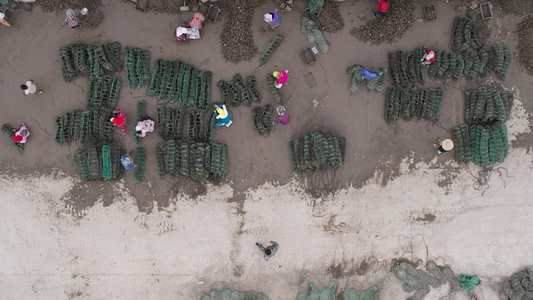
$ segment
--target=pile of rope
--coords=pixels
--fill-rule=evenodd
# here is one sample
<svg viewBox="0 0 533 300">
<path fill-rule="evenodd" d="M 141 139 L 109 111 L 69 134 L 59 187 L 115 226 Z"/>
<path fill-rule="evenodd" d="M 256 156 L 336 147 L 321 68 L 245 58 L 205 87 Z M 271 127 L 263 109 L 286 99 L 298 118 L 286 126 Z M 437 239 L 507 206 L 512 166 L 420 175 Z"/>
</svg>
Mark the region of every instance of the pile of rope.
<svg viewBox="0 0 533 300">
<path fill-rule="evenodd" d="M 325 133 L 325 134 L 318 130 L 314 130 L 301 137 L 289 142 L 291 159 L 294 171 L 298 176 L 302 176 L 304 172 L 330 168 L 337 169 L 343 164 L 346 141 L 344 137 L 339 137 L 332 131 Z"/>
<path fill-rule="evenodd" d="M 172 103 L 178 100 L 181 105 L 185 107 L 195 106 L 197 108 L 206 110 L 209 106 L 211 95 L 211 84 L 212 72 L 199 70 L 190 64 L 182 62 L 178 60 L 174 61 L 169 61 L 161 59 L 154 60 L 154 69 L 147 94 L 151 96 L 157 95 L 157 99 Z"/>
<path fill-rule="evenodd" d="M 273 107 L 268 104 L 263 107 L 256 107 L 252 109 L 252 117 L 256 131 L 261 135 L 268 135 L 270 132 L 273 125 L 270 119 L 273 111 Z"/>
<path fill-rule="evenodd" d="M 162 179 L 167 174 L 174 176 L 189 176 L 197 180 L 201 180 L 209 178 L 218 178 L 225 177 L 227 173 L 227 155 L 226 144 L 195 142 L 190 143 L 176 140 L 170 140 L 156 145 L 156 155 L 158 166 L 158 173 Z"/>
<path fill-rule="evenodd" d="M 119 158 L 125 153 L 124 149 L 118 146 L 105 145 L 101 147 L 91 147 L 79 150 L 76 155 L 76 161 L 82 178 L 86 180 L 113 180 L 120 177 L 123 169 Z"/>
<path fill-rule="evenodd" d="M 424 52 L 422 49 L 416 49 L 412 52 L 398 51 L 388 53 L 390 71 L 392 83 L 396 88 L 408 88 L 417 83 L 424 84 L 425 80 L 424 69 L 420 62 Z"/>
<path fill-rule="evenodd" d="M 242 76 L 238 73 L 233 76 L 233 80 L 227 81 L 221 79 L 217 84 L 220 90 L 221 94 L 221 98 L 220 103 L 225 104 L 229 104 L 235 107 L 241 104 L 248 106 L 250 106 L 252 102 L 260 102 L 261 96 L 258 91 L 256 87 L 257 82 L 256 78 L 252 75 L 246 77 L 246 82 L 244 82 Z"/>
<path fill-rule="evenodd" d="M 100 109 L 113 110 L 117 105 L 118 99 L 120 92 L 121 84 L 121 80 L 119 77 L 111 76 L 104 76 L 99 78 L 94 77 L 90 77 L 88 83 L 88 87 L 86 97 L 86 107 L 89 109 L 94 109 L 98 110 Z"/>
<path fill-rule="evenodd" d="M 143 49 L 132 47 L 125 47 L 125 61 L 126 69 L 125 67 L 127 81 L 129 86 L 133 89 L 138 88 L 146 84 L 150 84 L 151 78 L 149 71 L 150 57 L 149 51 Z"/>
<path fill-rule="evenodd" d="M 527 268 L 512 274 L 510 280 L 502 282 L 500 286 L 500 300 L 533 300 L 533 269 Z"/>
<path fill-rule="evenodd" d="M 442 104 L 443 88 L 429 88 L 427 89 L 414 87 L 408 90 L 402 90 L 394 88 L 388 88 L 386 97 L 385 110 L 385 120 L 390 124 L 397 122 L 401 116 L 404 120 L 409 120 L 413 117 L 416 117 L 430 120 L 437 124 L 440 117 L 440 113 Z"/>
<path fill-rule="evenodd" d="M 265 294 L 257 292 L 252 292 L 234 291 L 228 288 L 220 290 L 211 290 L 203 295 L 199 300 L 229 300 L 236 299 L 257 300 L 268 300 L 268 298 Z"/>
<path fill-rule="evenodd" d="M 260 65 L 264 65 L 271 57 L 277 49 L 283 40 L 284 36 L 278 33 L 273 38 L 267 47 L 260 56 Z"/>
<path fill-rule="evenodd" d="M 13 132 L 13 128 L 9 125 L 8 124 L 4 124 L 1 129 L 3 133 L 7 136 L 12 144 L 18 151 L 22 151 L 24 147 L 25 144 L 12 141 L 12 139 L 15 135 L 15 132 Z"/>
<path fill-rule="evenodd" d="M 60 48 L 59 53 L 64 79 L 68 82 L 79 76 L 92 77 L 101 77 L 105 75 L 109 75 L 121 70 L 123 65 L 120 55 L 121 44 L 117 42 L 111 43 L 89 45 L 83 44 L 70 44 Z"/>
<path fill-rule="evenodd" d="M 402 261 L 393 266 L 392 271 L 395 275 L 402 283 L 402 289 L 407 293 L 416 292 L 406 300 L 422 300 L 430 291 L 430 287 L 438 288 L 447 282 L 450 284 L 450 288 L 452 293 L 461 289 L 461 287 L 458 282 L 455 275 L 452 270 L 448 267 L 441 268 L 432 261 L 429 261 L 426 266 L 427 269 L 430 273 L 425 272 L 417 269 L 411 264 Z"/>
<path fill-rule="evenodd" d="M 363 79 L 361 71 L 364 67 L 360 65 L 353 65 L 347 69 L 347 74 L 351 76 L 352 80 L 351 81 L 350 90 L 352 95 L 356 93 L 360 86 Z M 381 73 L 380 77 L 376 79 L 368 80 L 367 85 L 368 90 L 375 90 L 382 93 L 386 75 L 386 69 L 382 67 L 377 68 L 377 73 Z"/>
</svg>

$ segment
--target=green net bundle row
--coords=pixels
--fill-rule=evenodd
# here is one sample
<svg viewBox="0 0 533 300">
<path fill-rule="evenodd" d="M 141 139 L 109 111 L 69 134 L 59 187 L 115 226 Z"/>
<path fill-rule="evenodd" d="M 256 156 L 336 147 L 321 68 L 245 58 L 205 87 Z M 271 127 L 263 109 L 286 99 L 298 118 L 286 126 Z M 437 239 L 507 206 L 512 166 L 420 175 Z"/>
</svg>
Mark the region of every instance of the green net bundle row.
<svg viewBox="0 0 533 300">
<path fill-rule="evenodd" d="M 121 84 L 121 80 L 119 77 L 111 76 L 105 76 L 98 78 L 94 77 L 90 77 L 88 83 L 88 88 L 86 96 L 86 103 L 87 109 L 96 109 L 96 110 L 104 108 L 110 110 L 116 108 L 120 92 Z"/>
<path fill-rule="evenodd" d="M 15 135 L 15 132 L 13 132 L 13 128 L 9 125 L 7 124 L 3 124 L 1 131 L 7 136 L 12 144 L 18 151 L 22 151 L 24 147 L 24 143 L 13 142 L 12 139 Z"/>
<path fill-rule="evenodd" d="M 503 281 L 500 285 L 500 300 L 529 300 L 533 299 L 533 268 L 526 268 L 512 274 L 509 280 Z"/>
<path fill-rule="evenodd" d="M 347 74 L 351 76 L 352 78 L 351 82 L 350 89 L 352 95 L 356 93 L 360 86 L 363 79 L 361 72 L 361 70 L 364 67 L 360 65 L 353 65 L 347 69 Z M 370 80 L 367 81 L 367 86 L 368 90 L 375 90 L 381 93 L 383 90 L 384 83 L 386 75 L 386 69 L 382 67 L 378 67 L 376 71 L 382 75 L 379 78 Z"/>
<path fill-rule="evenodd" d="M 328 300 L 337 300 L 338 279 L 330 279 L 330 285 L 326 287 L 318 286 L 311 282 L 306 286 L 300 289 L 299 290 L 295 300 L 309 300 L 313 299 Z"/>
<path fill-rule="evenodd" d="M 271 41 L 267 47 L 260 56 L 260 65 L 264 65 L 271 57 L 277 49 L 283 40 L 284 36 L 280 34 L 276 34 Z"/>
<path fill-rule="evenodd" d="M 433 261 L 429 261 L 426 266 L 429 273 L 415 268 L 414 266 L 406 262 L 402 261 L 393 266 L 392 271 L 397 278 L 401 281 L 403 290 L 407 293 L 415 293 L 407 299 L 414 300 L 422 300 L 430 291 L 430 287 L 438 288 L 447 282 L 450 284 L 450 292 L 455 292 L 459 290 L 460 286 L 453 271 L 448 267 L 442 268 L 436 265 Z"/>
<path fill-rule="evenodd" d="M 508 156 L 509 150 L 509 142 L 507 132 L 507 127 L 501 123 L 495 123 L 490 125 L 480 125 L 476 124 L 470 125 L 464 124 L 454 128 L 452 132 L 456 154 L 456 160 L 460 163 L 466 163 L 473 162 L 484 167 L 494 163 L 502 162 Z"/>
<path fill-rule="evenodd" d="M 78 76 L 95 77 L 99 78 L 105 75 L 109 75 L 117 71 L 122 70 L 122 62 L 120 55 L 121 45 L 117 42 L 112 43 L 88 45 L 84 44 L 70 44 L 60 48 L 59 53 L 62 66 L 64 79 L 69 82 Z"/>
<path fill-rule="evenodd" d="M 54 140 L 58 145 L 67 144 L 75 140 L 79 140 L 82 145 L 111 141 L 113 132 L 112 123 L 110 119 L 113 113 L 102 110 L 89 110 L 87 111 L 75 110 L 56 117 L 54 127 Z"/>
<path fill-rule="evenodd" d="M 194 106 L 199 109 L 207 110 L 209 106 L 211 97 L 211 84 L 212 72 L 199 70 L 190 64 L 179 61 L 169 61 L 161 59 L 154 60 L 154 67 L 148 91 L 148 95 L 157 95 L 157 99 L 172 103 L 178 100 L 183 107 L 189 107 Z"/>
<path fill-rule="evenodd" d="M 156 122 L 158 131 L 161 137 L 165 140 L 180 139 L 181 137 L 182 128 L 184 112 L 182 108 L 174 107 L 168 107 L 164 105 L 159 105 L 156 107 L 157 115 Z"/>
<path fill-rule="evenodd" d="M 435 50 L 435 59 L 430 66 L 428 73 L 431 78 L 440 79 L 452 79 L 457 80 L 463 77 L 470 81 L 478 77 L 483 77 L 487 76 L 489 72 L 494 71 L 504 81 L 509 71 L 512 61 L 512 54 L 508 48 L 504 48 L 500 45 L 495 45 L 489 48 L 480 48 L 476 51 L 471 50 L 459 52 L 448 52 L 441 50 Z"/>
<path fill-rule="evenodd" d="M 330 168 L 337 169 L 343 164 L 346 141 L 344 137 L 339 137 L 332 131 L 324 133 L 318 130 L 314 130 L 289 143 L 290 149 L 291 160 L 294 170 L 297 175 L 302 176 L 304 172 Z"/>
<path fill-rule="evenodd" d="M 79 150 L 76 155 L 76 162 L 77 162 L 81 177 L 86 180 L 111 180 L 118 179 L 121 175 L 123 170 L 120 158 L 124 153 L 124 149 L 118 146 L 105 145 L 100 147 L 91 147 Z"/>
<path fill-rule="evenodd" d="M 423 56 L 423 49 L 416 49 L 412 52 L 398 51 L 388 53 L 390 74 L 393 86 L 400 88 L 408 88 L 417 83 L 424 84 L 425 80 L 423 67 L 420 62 L 420 60 Z"/>
<path fill-rule="evenodd" d="M 276 88 L 275 83 L 276 85 L 276 78 L 273 76 L 274 75 L 269 73 L 267 76 L 267 80 L 269 89 L 274 98 L 274 99 L 279 105 L 283 105 L 283 101 L 284 101 L 280 91 L 280 89 Z"/>
<path fill-rule="evenodd" d="M 221 80 L 217 83 L 221 93 L 221 103 L 226 104 L 230 104 L 235 107 L 241 104 L 248 106 L 250 106 L 252 102 L 260 102 L 261 98 L 260 94 L 256 88 L 256 80 L 254 76 L 249 76 L 246 78 L 246 82 L 244 82 L 241 75 L 237 73 L 233 76 L 233 80 L 229 81 Z"/>
<path fill-rule="evenodd" d="M 202 180 L 207 178 L 224 177 L 227 173 L 227 152 L 225 144 L 196 142 L 191 143 L 175 140 L 172 140 L 156 145 L 156 157 L 158 165 L 158 173 L 162 179 L 167 174 L 174 176 L 189 176 L 197 180 Z"/>
<path fill-rule="evenodd" d="M 249 291 L 251 292 L 238 291 L 234 291 L 228 288 L 220 290 L 211 290 L 203 295 L 199 300 L 241 300 L 239 299 L 246 300 L 267 300 L 269 299 L 265 294 L 257 292 Z"/>
<path fill-rule="evenodd" d="M 477 51 L 482 46 L 478 39 L 477 32 L 477 26 L 474 20 L 462 17 L 456 17 L 454 21 L 452 37 L 453 51 L 457 52 L 461 52 L 466 50 L 471 47 Z"/>
<path fill-rule="evenodd" d="M 141 137 L 137 135 L 135 127 L 136 127 L 138 122 L 143 121 L 147 105 L 147 101 L 145 100 L 139 100 L 137 103 L 136 115 L 134 124 L 133 125 L 134 129 L 133 130 L 133 138 L 136 143 L 140 143 Z"/>
<path fill-rule="evenodd" d="M 306 14 L 302 14 L 301 23 L 301 31 L 306 37 L 309 43 L 316 43 L 319 49 L 323 53 L 328 53 L 330 48 L 327 42 L 324 37 L 323 31 L 321 30 L 322 26 L 320 24 L 317 17 L 312 13 L 308 13 Z"/>
<path fill-rule="evenodd" d="M 427 89 L 414 87 L 407 90 L 401 90 L 394 88 L 389 88 L 387 91 L 385 107 L 385 119 L 387 123 L 392 124 L 398 121 L 401 116 L 404 120 L 409 120 L 414 117 L 431 120 L 432 122 L 437 123 L 440 117 L 442 103 L 443 89 L 441 88 L 429 88 Z"/>
<path fill-rule="evenodd" d="M 263 107 L 256 107 L 252 109 L 252 117 L 255 129 L 261 135 L 268 135 L 270 132 L 273 125 L 270 119 L 273 111 L 273 107 L 268 104 Z"/>
<path fill-rule="evenodd" d="M 466 122 L 470 124 L 477 123 L 482 123 L 503 122 L 507 121 L 510 117 L 511 112 L 514 100 L 514 95 L 512 92 L 481 87 L 480 89 L 465 92 L 466 104 Z"/>
<path fill-rule="evenodd" d="M 150 55 L 149 51 L 142 49 L 128 46 L 124 48 L 125 54 L 126 76 L 128 84 L 132 89 L 139 88 L 146 84 L 150 84 L 151 77 L 149 71 Z"/>
<path fill-rule="evenodd" d="M 143 175 L 145 168 L 145 159 L 146 161 L 145 149 L 142 147 L 138 147 L 135 149 L 136 165 L 134 171 L 134 176 L 133 174 L 134 180 L 139 184 L 142 180 Z"/>
</svg>

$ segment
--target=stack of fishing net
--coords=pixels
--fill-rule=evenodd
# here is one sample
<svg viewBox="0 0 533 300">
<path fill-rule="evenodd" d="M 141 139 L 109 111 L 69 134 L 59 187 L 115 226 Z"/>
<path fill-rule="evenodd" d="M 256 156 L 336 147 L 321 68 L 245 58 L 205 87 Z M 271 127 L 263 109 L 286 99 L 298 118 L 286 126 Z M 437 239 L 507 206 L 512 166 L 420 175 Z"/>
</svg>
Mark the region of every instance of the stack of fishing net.
<svg viewBox="0 0 533 300">
<path fill-rule="evenodd" d="M 80 149 L 76 155 L 76 162 L 77 162 L 81 177 L 86 180 L 111 180 L 119 178 L 123 169 L 119 158 L 124 154 L 124 150 L 120 146 L 105 145 L 103 146 L 97 146 L 84 149 Z"/>
<path fill-rule="evenodd" d="M 346 141 L 344 137 L 339 137 L 332 131 L 324 133 L 318 130 L 314 130 L 301 137 L 289 142 L 291 159 L 294 171 L 300 176 L 302 176 L 304 172 L 330 168 L 337 169 L 343 164 Z"/>
<path fill-rule="evenodd" d="M 427 89 L 414 87 L 407 90 L 402 90 L 394 88 L 389 88 L 387 91 L 385 109 L 385 120 L 390 124 L 396 123 L 401 116 L 404 120 L 409 120 L 413 117 L 430 120 L 437 124 L 440 117 L 440 113 L 442 104 L 443 88 L 429 88 Z"/>
<path fill-rule="evenodd" d="M 361 71 L 364 67 L 360 65 L 353 65 L 347 69 L 347 73 L 351 76 L 352 80 L 351 81 L 350 90 L 352 95 L 356 93 L 360 86 L 363 79 Z M 386 69 L 382 67 L 378 67 L 376 72 L 382 74 L 379 78 L 368 80 L 367 85 L 368 90 L 375 90 L 382 93 L 386 75 Z"/>
<path fill-rule="evenodd" d="M 282 95 L 281 94 L 280 89 L 275 86 L 276 84 L 277 79 L 271 74 L 269 73 L 267 76 L 267 80 L 269 89 L 274 98 L 275 102 L 276 102 L 280 105 L 283 105 L 284 100 Z"/>
<path fill-rule="evenodd" d="M 202 180 L 208 178 L 224 177 L 227 173 L 227 155 L 226 144 L 195 142 L 190 143 L 176 140 L 170 140 L 156 145 L 156 155 L 158 166 L 158 173 L 162 179 L 167 174 L 174 176 L 189 176 L 197 180 Z"/>
<path fill-rule="evenodd" d="M 13 143 L 12 139 L 15 135 L 15 132 L 13 132 L 13 128 L 9 125 L 8 124 L 4 124 L 1 129 L 4 134 L 8 137 L 12 144 L 18 151 L 22 151 L 24 147 L 24 143 L 14 142 Z"/>
<path fill-rule="evenodd" d="M 214 113 L 214 109 L 210 109 L 207 113 L 201 110 L 190 110 L 188 114 L 188 124 L 187 135 L 191 141 L 206 142 L 210 142 L 213 137 L 217 119 L 216 118 L 216 114 Z M 204 131 L 204 123 L 208 123 Z M 204 122 L 206 118 L 208 118 L 208 122 Z"/>
<path fill-rule="evenodd" d="M 501 162 L 508 156 L 509 150 L 509 143 L 507 133 L 507 129 L 504 124 L 497 122 L 498 123 L 480 125 L 476 124 L 469 125 L 465 124 L 459 126 L 453 129 L 454 147 L 456 151 L 456 160 L 460 163 L 468 164 L 470 162 L 483 166 L 488 166 L 489 164 Z"/>
<path fill-rule="evenodd" d="M 199 300 L 232 300 L 236 299 L 249 300 L 268 300 L 268 298 L 265 294 L 257 292 L 252 292 L 234 291 L 228 288 L 220 290 L 211 290 L 203 295 Z"/>
<path fill-rule="evenodd" d="M 416 49 L 412 52 L 398 51 L 388 53 L 390 74 L 392 83 L 396 88 L 408 88 L 417 83 L 424 84 L 425 80 L 423 67 L 420 63 L 423 53 L 423 49 Z"/>
<path fill-rule="evenodd" d="M 138 88 L 146 84 L 150 84 L 151 77 L 149 71 L 150 55 L 149 51 L 138 48 L 132 47 L 125 47 L 125 56 L 126 74 L 128 85 L 133 89 Z"/>
<path fill-rule="evenodd" d="M 197 69 L 190 64 L 179 61 L 169 61 L 161 59 L 154 60 L 154 67 L 148 91 L 149 96 L 157 95 L 157 99 L 172 103 L 178 100 L 183 107 L 188 107 L 195 106 L 196 108 L 206 110 L 209 106 L 211 95 L 211 83 L 212 73 L 209 71 L 204 71 Z"/>
<path fill-rule="evenodd" d="M 278 33 L 273 38 L 267 47 L 260 56 L 260 65 L 263 65 L 269 61 L 267 60 L 269 60 L 280 45 L 283 40 L 284 40 L 284 36 Z"/>
<path fill-rule="evenodd" d="M 380 299 L 379 294 L 379 289 L 375 286 L 373 286 L 368 289 L 363 291 L 359 291 L 355 289 L 351 288 L 347 288 L 343 291 L 338 294 L 336 300 L 378 300 Z"/>
<path fill-rule="evenodd" d="M 337 296 L 338 280 L 336 279 L 330 279 L 330 285 L 327 287 L 316 286 L 312 281 L 306 286 L 300 289 L 297 295 L 296 300 L 307 300 L 311 299 L 330 300 L 337 300 Z"/>
<path fill-rule="evenodd" d="M 145 114 L 147 104 L 146 100 L 140 100 L 137 102 L 136 115 L 134 125 L 134 129 L 137 126 L 138 122 L 143 121 Z M 133 138 L 136 143 L 140 143 L 141 137 L 137 135 L 137 130 L 134 130 L 133 131 Z"/>
<path fill-rule="evenodd" d="M 514 95 L 512 92 L 481 87 L 480 89 L 465 92 L 466 104 L 466 121 L 470 124 L 476 123 L 497 122 L 506 122 L 510 117 L 511 112 L 514 100 Z"/>
<path fill-rule="evenodd" d="M 146 159 L 145 150 L 143 147 L 137 147 L 135 150 L 135 161 L 136 163 L 133 176 L 135 181 L 139 184 L 142 180 L 143 175 L 145 168 L 145 163 Z"/>
<path fill-rule="evenodd" d="M 163 105 L 156 106 L 157 115 L 156 122 L 158 131 L 161 137 L 165 140 L 181 139 L 181 134 L 183 121 L 184 111 L 182 108 L 174 107 L 168 107 Z"/>
<path fill-rule="evenodd" d="M 422 300 L 430 291 L 430 287 L 438 288 L 447 282 L 450 284 L 450 289 L 452 293 L 461 289 L 461 287 L 457 281 L 456 277 L 452 270 L 448 267 L 442 268 L 436 265 L 433 261 L 429 261 L 426 267 L 429 273 L 418 269 L 406 262 L 398 262 L 392 269 L 392 271 L 395 275 L 402 283 L 402 289 L 407 293 L 415 293 L 406 299 L 411 300 Z"/>
<path fill-rule="evenodd" d="M 522 270 L 512 274 L 509 280 L 503 281 L 500 285 L 500 300 L 529 300 L 533 299 L 533 268 L 526 268 Z"/>
<path fill-rule="evenodd" d="M 120 92 L 121 84 L 121 80 L 119 77 L 111 76 L 104 76 L 99 78 L 94 77 L 90 77 L 88 83 L 88 87 L 86 97 L 86 107 L 89 109 L 102 109 L 113 110 L 117 105 L 118 99 Z"/>
<path fill-rule="evenodd" d="M 309 43 L 316 43 L 319 49 L 323 53 L 328 53 L 330 48 L 324 37 L 324 35 L 320 28 L 321 28 L 319 21 L 313 13 L 309 12 L 308 14 L 303 14 L 301 20 L 301 31 L 306 37 Z"/>
<path fill-rule="evenodd" d="M 233 80 L 226 81 L 221 79 L 217 84 L 220 90 L 221 94 L 221 98 L 220 103 L 224 104 L 228 104 L 235 107 L 241 104 L 248 106 L 250 106 L 252 102 L 260 102 L 261 97 L 256 87 L 257 82 L 255 77 L 251 75 L 246 78 L 246 82 L 243 80 L 241 75 L 237 73 L 233 76 Z"/>
<path fill-rule="evenodd" d="M 59 52 L 63 73 L 64 79 L 69 82 L 78 76 L 95 77 L 99 78 L 105 75 L 109 75 L 121 70 L 123 65 L 120 55 L 121 45 L 117 42 L 111 43 L 89 45 L 83 44 L 70 44 L 60 48 Z"/>
<path fill-rule="evenodd" d="M 325 1 L 323 0 L 309 0 L 306 9 L 306 11 L 311 14 L 316 15 L 321 11 L 324 5 Z"/>
<path fill-rule="evenodd" d="M 254 123 L 254 126 L 257 132 L 261 135 L 268 135 L 270 132 L 273 125 L 270 119 L 273 111 L 273 107 L 268 104 L 263 107 L 256 107 L 252 109 L 252 119 Z"/>
<path fill-rule="evenodd" d="M 112 113 L 104 110 L 89 110 L 85 111 L 75 110 L 61 115 L 55 118 L 54 133 L 54 139 L 57 144 L 61 146 L 63 143 L 68 144 L 74 140 L 79 140 L 82 145 L 99 143 L 112 141 L 112 123 L 108 120 L 112 117 Z"/>
</svg>

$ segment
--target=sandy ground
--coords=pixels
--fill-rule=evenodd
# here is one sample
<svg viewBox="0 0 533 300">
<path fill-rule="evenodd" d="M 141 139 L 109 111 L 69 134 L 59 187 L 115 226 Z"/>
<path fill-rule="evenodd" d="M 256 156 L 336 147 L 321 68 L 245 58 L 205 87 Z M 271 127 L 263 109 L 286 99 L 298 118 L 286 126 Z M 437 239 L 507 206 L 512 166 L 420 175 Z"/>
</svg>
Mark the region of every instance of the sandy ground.
<svg viewBox="0 0 533 300">
<path fill-rule="evenodd" d="M 225 62 L 221 57 L 219 38 L 224 19 L 204 28 L 202 39 L 178 46 L 172 39 L 173 29 L 190 15 L 140 14 L 133 3 L 103 0 L 104 20 L 96 27 L 77 30 L 59 27 L 64 15 L 44 12 L 37 6 L 31 11 L 17 10 L 10 15 L 11 28 L 0 28 L 3 40 L 0 76 L 0 98 L 4 103 L 0 118 L 13 126 L 24 121 L 32 133 L 22 156 L 4 139 L 0 144 L 0 221 L 0 288 L 3 299 L 198 299 L 206 290 L 228 286 L 234 289 L 262 291 L 272 299 L 295 299 L 298 288 L 310 281 L 325 285 L 332 277 L 340 278 L 341 284 L 363 289 L 378 283 L 382 299 L 406 299 L 398 280 L 389 271 L 393 259 L 402 257 L 414 261 L 436 260 L 440 265 L 450 265 L 456 273 L 479 274 L 484 282 L 476 291 L 479 299 L 497 299 L 498 281 L 530 263 L 533 247 L 531 194 L 533 190 L 531 143 L 532 79 L 514 63 L 504 87 L 517 93 L 513 117 L 508 124 L 512 145 L 510 155 L 502 165 L 509 174 L 493 172 L 485 192 L 474 189 L 472 173 L 477 173 L 477 166 L 460 166 L 453 162 L 453 152 L 437 156 L 431 144 L 439 137 L 449 137 L 452 128 L 464 122 L 464 89 L 482 83 L 494 83 L 494 77 L 477 82 L 444 82 L 428 80 L 426 87 L 444 86 L 445 92 L 440 123 L 400 121 L 392 127 L 384 122 L 384 95 L 361 88 L 355 96 L 349 95 L 349 78 L 344 71 L 351 65 L 387 66 L 387 51 L 432 45 L 436 48 L 449 49 L 453 20 L 462 1 L 436 2 L 437 22 L 417 24 L 396 44 L 376 46 L 361 43 L 348 34 L 351 28 L 364 23 L 357 17 L 362 11 L 370 17 L 374 1 L 348 1 L 340 5 L 346 25 L 341 32 L 325 35 L 331 46 L 329 54 L 319 54 L 317 64 L 305 66 L 298 53 L 309 45 L 300 31 L 298 11 L 284 15 L 278 31 L 287 37 L 267 65 L 259 68 L 258 58 L 237 64 Z M 233 108 L 234 126 L 217 130 L 214 140 L 228 144 L 229 173 L 226 181 L 218 186 L 177 178 L 158 178 L 153 146 L 162 140 L 156 132 L 141 142 L 147 151 L 147 169 L 143 182 L 135 185 L 130 171 L 118 182 L 81 182 L 73 156 L 80 145 L 58 146 L 52 141 L 54 116 L 85 106 L 86 77 L 67 83 L 63 80 L 57 49 L 72 42 L 100 43 L 113 41 L 150 50 L 152 58 L 179 59 L 213 72 L 213 101 L 221 97 L 214 83 L 238 73 L 257 76 L 264 104 L 274 102 L 266 87 L 266 74 L 279 68 L 290 69 L 290 84 L 282 89 L 292 118 L 289 126 L 275 128 L 267 139 L 254 132 L 250 107 Z M 333 185 L 340 188 L 334 196 L 314 200 L 305 190 L 321 186 L 294 176 L 289 158 L 288 141 L 314 129 L 331 130 L 348 139 L 344 165 L 334 173 Z M 491 41 L 516 49 L 515 25 L 523 18 L 494 12 Z M 155 116 L 156 97 L 146 96 L 146 88 L 131 91 L 122 72 L 123 83 L 118 106 L 133 117 L 137 100 L 145 99 L 149 101 L 148 113 Z M 259 34 L 263 13 L 274 8 L 270 1 L 255 10 L 254 39 L 261 52 L 275 33 Z M 268 262 L 264 262 L 254 242 L 279 241 L 281 250 Z M 23 97 L 19 85 L 32 78 L 45 93 Z M 449 295 L 446 286 L 430 294 L 426 299 L 467 299 L 466 294 Z M 130 150 L 136 146 L 130 135 L 115 134 L 115 139 Z M 415 17 L 421 17 L 424 1 L 416 3 Z M 311 73 L 317 84 L 310 87 L 303 76 Z"/>
</svg>

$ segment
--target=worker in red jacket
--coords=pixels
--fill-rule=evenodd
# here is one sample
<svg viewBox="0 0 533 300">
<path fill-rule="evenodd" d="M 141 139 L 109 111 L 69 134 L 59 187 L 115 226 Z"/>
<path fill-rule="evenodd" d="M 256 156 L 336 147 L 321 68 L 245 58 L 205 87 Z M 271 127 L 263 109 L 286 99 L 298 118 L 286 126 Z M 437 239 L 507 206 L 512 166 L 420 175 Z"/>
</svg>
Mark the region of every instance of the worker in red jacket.
<svg viewBox="0 0 533 300">
<path fill-rule="evenodd" d="M 379 0 L 377 4 L 378 11 L 373 14 L 374 17 L 385 17 L 387 14 L 389 7 L 389 0 Z"/>
</svg>

